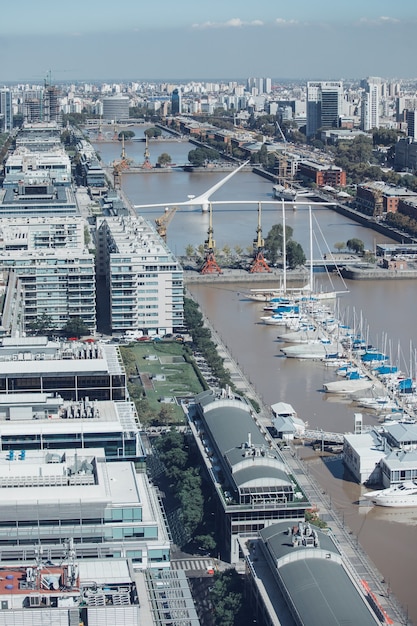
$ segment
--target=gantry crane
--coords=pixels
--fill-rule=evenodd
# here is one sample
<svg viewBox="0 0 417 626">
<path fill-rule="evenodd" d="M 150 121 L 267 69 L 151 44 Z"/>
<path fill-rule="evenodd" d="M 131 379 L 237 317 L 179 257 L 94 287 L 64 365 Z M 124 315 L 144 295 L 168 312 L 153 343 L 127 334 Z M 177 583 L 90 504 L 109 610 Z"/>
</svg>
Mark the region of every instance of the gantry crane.
<svg viewBox="0 0 417 626">
<path fill-rule="evenodd" d="M 170 208 L 166 207 L 165 212 L 162 216 L 155 218 L 156 229 L 158 233 L 164 241 L 166 241 L 167 231 L 168 226 L 172 220 L 176 212 L 178 207 L 172 207 Z"/>
<path fill-rule="evenodd" d="M 272 272 L 268 265 L 264 257 L 264 240 L 262 236 L 261 217 L 261 201 L 258 204 L 258 215 L 257 238 L 253 242 L 254 256 L 249 272 L 251 273 Z"/>
<path fill-rule="evenodd" d="M 221 275 L 222 271 L 217 262 L 214 254 L 215 246 L 215 242 L 213 238 L 212 213 L 212 205 L 213 204 L 209 203 L 209 220 L 208 237 L 206 241 L 204 246 L 205 254 L 205 259 L 200 271 L 201 274 L 210 274 L 217 273 Z"/>
</svg>

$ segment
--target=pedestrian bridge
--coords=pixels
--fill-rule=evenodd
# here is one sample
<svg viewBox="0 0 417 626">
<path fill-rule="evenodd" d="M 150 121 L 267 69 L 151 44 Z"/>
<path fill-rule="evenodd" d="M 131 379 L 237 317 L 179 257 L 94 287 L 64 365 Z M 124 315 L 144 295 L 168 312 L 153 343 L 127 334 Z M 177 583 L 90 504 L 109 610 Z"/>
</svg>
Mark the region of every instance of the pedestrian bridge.
<svg viewBox="0 0 417 626">
<path fill-rule="evenodd" d="M 328 432 L 321 430 L 312 430 L 308 429 L 310 430 L 306 430 L 303 436 L 303 439 L 307 439 L 313 441 L 320 441 L 326 444 L 343 444 L 344 440 L 344 433 L 338 433 Z"/>
</svg>

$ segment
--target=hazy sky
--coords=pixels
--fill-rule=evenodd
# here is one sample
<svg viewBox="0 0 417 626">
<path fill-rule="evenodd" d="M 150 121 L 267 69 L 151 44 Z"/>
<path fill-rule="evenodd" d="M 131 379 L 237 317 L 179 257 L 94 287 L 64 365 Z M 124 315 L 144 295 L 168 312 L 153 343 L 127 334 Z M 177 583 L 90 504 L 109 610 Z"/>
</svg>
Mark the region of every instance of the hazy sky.
<svg viewBox="0 0 417 626">
<path fill-rule="evenodd" d="M 53 0 L 21 0 L 17 3 L 4 2 L 0 14 L 0 84 L 6 81 L 40 82 L 51 71 L 52 81 L 76 79 L 124 79 L 245 78 L 251 76 L 269 76 L 275 78 L 359 78 L 371 75 L 389 78 L 417 77 L 417 4 L 416 0 L 298 0 L 294 2 L 290 0 L 207 0 L 123 0 L 119 2 L 104 0 L 70 0 L 64 3 Z"/>
</svg>

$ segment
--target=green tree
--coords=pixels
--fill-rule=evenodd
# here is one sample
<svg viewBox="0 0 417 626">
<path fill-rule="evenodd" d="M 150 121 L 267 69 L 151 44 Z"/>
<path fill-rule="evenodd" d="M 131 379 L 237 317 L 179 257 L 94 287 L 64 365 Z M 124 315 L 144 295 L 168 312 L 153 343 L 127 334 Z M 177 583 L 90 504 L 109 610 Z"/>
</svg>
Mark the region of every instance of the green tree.
<svg viewBox="0 0 417 626">
<path fill-rule="evenodd" d="M 218 151 L 210 148 L 197 148 L 188 152 L 188 159 L 191 164 L 197 167 L 200 167 L 204 165 L 208 162 L 214 161 L 218 160 L 220 155 Z"/>
<path fill-rule="evenodd" d="M 282 224 L 274 224 L 270 230 L 265 240 L 265 254 L 271 264 L 275 264 L 278 258 L 278 254 L 282 252 L 283 246 L 283 228 Z M 286 226 L 286 239 L 287 243 L 292 239 L 293 230 L 290 226 Z"/>
<path fill-rule="evenodd" d="M 191 258 L 191 257 L 195 256 L 195 249 L 193 245 L 192 244 L 188 244 L 185 249 L 185 253 L 187 257 Z"/>
<path fill-rule="evenodd" d="M 244 595 L 243 579 L 239 575 L 234 569 L 229 569 L 224 572 L 216 573 L 214 577 L 214 583 L 210 593 L 210 597 L 213 607 L 214 618 L 216 626 L 235 626 L 244 622 L 244 618 L 243 611 L 245 610 L 243 601 Z"/>
<path fill-rule="evenodd" d="M 129 130 L 123 130 L 118 133 L 118 140 L 122 142 L 123 136 L 125 140 L 129 140 L 133 138 L 135 135 L 135 133 L 133 131 Z"/>
<path fill-rule="evenodd" d="M 172 158 L 171 157 L 168 153 L 164 152 L 158 157 L 157 162 L 159 165 L 164 166 L 168 165 L 169 164 L 172 162 Z"/>
<path fill-rule="evenodd" d="M 353 239 L 349 239 L 346 243 L 346 247 L 350 250 L 358 254 L 363 253 L 364 249 L 364 243 L 362 240 L 355 238 L 351 238 Z"/>
<path fill-rule="evenodd" d="M 157 138 L 161 136 L 162 134 L 162 130 L 156 127 L 152 127 L 145 130 L 144 133 L 148 138 Z"/>
<path fill-rule="evenodd" d="M 62 332 L 69 337 L 73 336 L 78 337 L 89 334 L 89 328 L 80 317 L 75 317 L 68 320 L 64 327 L 62 328 Z"/>
<path fill-rule="evenodd" d="M 343 249 L 346 248 L 346 243 L 344 242 L 336 242 L 334 245 L 335 250 L 338 252 L 339 252 Z"/>
<path fill-rule="evenodd" d="M 52 317 L 45 312 L 34 321 L 28 324 L 28 330 L 32 333 L 36 335 L 43 335 L 54 329 L 54 325 L 52 321 Z"/>
<path fill-rule="evenodd" d="M 305 264 L 306 258 L 302 246 L 298 243 L 292 240 L 287 243 L 286 250 L 286 260 L 289 268 L 294 269 L 299 266 Z"/>
</svg>

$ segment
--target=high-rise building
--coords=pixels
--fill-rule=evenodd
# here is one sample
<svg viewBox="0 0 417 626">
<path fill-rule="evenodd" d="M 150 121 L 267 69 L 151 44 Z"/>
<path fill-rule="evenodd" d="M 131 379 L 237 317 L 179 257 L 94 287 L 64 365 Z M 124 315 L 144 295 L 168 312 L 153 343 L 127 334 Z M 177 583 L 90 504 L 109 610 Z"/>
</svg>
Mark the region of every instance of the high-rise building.
<svg viewBox="0 0 417 626">
<path fill-rule="evenodd" d="M 171 98 L 171 111 L 172 115 L 177 115 L 181 114 L 182 110 L 181 95 L 181 90 L 177 88 L 175 88 L 172 93 Z"/>
<path fill-rule="evenodd" d="M 381 79 L 377 78 L 371 77 L 363 81 L 362 85 L 365 89 L 361 104 L 361 130 L 368 131 L 379 126 L 379 107 L 380 95 Z"/>
<path fill-rule="evenodd" d="M 97 267 L 98 277 L 104 280 L 107 292 L 105 297 L 109 303 L 111 329 L 115 332 L 138 329 L 149 335 L 157 334 L 165 335 L 183 326 L 183 271 L 179 263 L 163 241 L 147 221 L 143 217 L 120 216 L 103 218 L 99 225 L 97 233 L 98 238 Z"/>
<path fill-rule="evenodd" d="M 248 91 L 255 95 L 266 93 L 270 93 L 272 90 L 272 83 L 271 78 L 255 77 L 257 78 L 251 77 L 247 79 L 247 91 Z"/>
<path fill-rule="evenodd" d="M 0 132 L 10 132 L 13 127 L 13 118 L 12 99 L 12 95 L 11 91 L 7 89 L 8 90 L 0 90 Z"/>
<path fill-rule="evenodd" d="M 417 140 L 417 110 L 413 109 L 415 110 L 407 110 L 406 114 L 407 128 L 407 135 L 415 140 Z"/>
<path fill-rule="evenodd" d="M 43 95 L 43 109 L 42 120 L 46 122 L 50 122 L 54 121 L 56 122 L 60 120 L 60 112 L 59 91 L 57 87 L 50 85 L 45 87 Z"/>
<path fill-rule="evenodd" d="M 307 83 L 307 136 L 311 137 L 315 135 L 319 129 L 328 129 L 338 127 L 339 118 L 342 113 L 343 103 L 343 83 L 340 81 L 316 81 Z"/>
<path fill-rule="evenodd" d="M 117 121 L 121 119 L 125 119 L 129 118 L 129 105 L 130 99 L 126 96 L 111 96 L 109 97 L 104 97 L 102 101 L 103 109 L 102 115 L 105 120 Z"/>
</svg>

